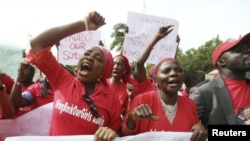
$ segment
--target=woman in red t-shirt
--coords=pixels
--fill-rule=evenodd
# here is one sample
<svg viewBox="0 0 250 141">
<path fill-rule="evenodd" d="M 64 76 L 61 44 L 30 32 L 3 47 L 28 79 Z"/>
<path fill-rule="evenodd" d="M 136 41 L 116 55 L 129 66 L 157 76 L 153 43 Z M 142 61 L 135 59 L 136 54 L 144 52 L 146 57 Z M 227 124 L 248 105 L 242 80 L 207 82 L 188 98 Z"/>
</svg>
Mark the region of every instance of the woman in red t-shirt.
<svg viewBox="0 0 250 141">
<path fill-rule="evenodd" d="M 131 70 L 128 59 L 124 56 L 122 55 L 118 55 L 114 57 L 114 67 L 112 73 L 111 78 L 109 78 L 107 82 L 108 82 L 109 86 L 116 94 L 117 95 L 122 106 L 123 111 L 123 115 L 125 115 L 127 109 L 129 98 L 130 98 L 127 92 L 127 83 L 129 82 L 131 73 Z"/>
<path fill-rule="evenodd" d="M 130 109 L 126 115 L 122 126 L 122 130 L 125 135 L 132 135 L 146 132 L 159 131 L 187 132 L 191 131 L 193 132 L 192 137 L 195 140 L 206 140 L 207 135 L 205 129 L 199 122 L 195 103 L 191 99 L 182 96 L 178 96 L 178 91 L 182 86 L 184 78 L 184 73 L 178 61 L 172 58 L 165 58 L 156 66 L 154 74 L 154 78 L 157 86 L 157 91 L 153 91 L 145 93 L 136 97 L 133 101 Z"/>
<path fill-rule="evenodd" d="M 61 135 L 87 135 L 96 134 L 100 140 L 106 138 L 106 133 L 113 131 L 119 133 L 121 125 L 121 106 L 117 96 L 109 88 L 106 79 L 110 77 L 113 69 L 113 58 L 111 53 L 104 47 L 97 45 L 86 49 L 86 52 L 76 52 L 81 54 L 75 69 L 76 76 L 72 76 L 67 70 L 65 70 L 53 55 L 51 51 L 51 47 L 63 39 L 73 34 L 88 30 L 96 30 L 105 24 L 105 20 L 98 12 L 90 12 L 88 16 L 83 20 L 50 29 L 42 33 L 30 41 L 31 49 L 25 60 L 35 65 L 45 74 L 45 75 L 54 91 L 54 102 L 51 125 L 50 135 L 54 136 Z M 110 140 L 117 136 L 117 134 L 113 134 L 107 138 Z"/>
<path fill-rule="evenodd" d="M 12 102 L 14 105 L 16 109 L 16 116 L 19 116 L 24 114 L 36 108 L 51 102 L 53 102 L 54 96 L 53 90 L 50 85 L 47 79 L 45 78 L 43 78 L 39 81 L 31 85 L 24 91 L 12 91 L 11 97 Z"/>
</svg>

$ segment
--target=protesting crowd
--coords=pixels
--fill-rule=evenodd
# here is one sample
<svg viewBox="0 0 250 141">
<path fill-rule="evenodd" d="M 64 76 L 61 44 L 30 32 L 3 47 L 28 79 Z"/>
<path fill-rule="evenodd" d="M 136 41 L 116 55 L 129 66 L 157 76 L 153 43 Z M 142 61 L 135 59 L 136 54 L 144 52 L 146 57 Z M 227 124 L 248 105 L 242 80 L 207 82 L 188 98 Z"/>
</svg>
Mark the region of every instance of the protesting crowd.
<svg viewBox="0 0 250 141">
<path fill-rule="evenodd" d="M 94 135 L 96 141 L 110 141 L 117 137 L 121 137 L 148 132 L 192 132 L 191 141 L 203 141 L 207 140 L 207 133 L 208 125 L 216 125 L 221 124 L 225 125 L 248 124 L 248 118 L 245 111 L 250 109 L 250 83 L 246 81 L 245 76 L 250 69 L 250 33 L 236 40 L 230 39 L 217 46 L 212 55 L 213 66 L 218 69 L 218 74 L 212 79 L 208 81 L 205 77 L 205 73 L 197 70 L 183 70 L 177 56 L 164 58 L 152 66 L 150 73 L 152 77 L 148 77 L 145 65 L 147 59 L 157 43 L 168 36 L 173 31 L 174 25 L 168 25 L 159 27 L 154 36 L 139 57 L 132 65 L 127 57 L 121 53 L 120 55 L 113 56 L 107 48 L 99 44 L 93 46 L 84 52 L 73 70 L 68 69 L 58 61 L 51 51 L 51 47 L 57 44 L 64 38 L 73 34 L 88 30 L 93 32 L 106 24 L 105 19 L 100 13 L 94 11 L 89 13 L 84 20 L 80 20 L 69 24 L 48 29 L 38 35 L 30 40 L 30 50 L 23 56 L 23 60 L 20 64 L 17 78 L 11 78 L 7 72 L 0 72 L 0 107 L 1 119 L 13 119 L 41 106 L 48 103 L 53 102 L 53 108 L 49 136 L 76 135 Z M 45 77 L 34 81 L 35 67 L 43 73 Z M 177 44 L 181 41 L 177 35 L 176 40 Z"/>
</svg>

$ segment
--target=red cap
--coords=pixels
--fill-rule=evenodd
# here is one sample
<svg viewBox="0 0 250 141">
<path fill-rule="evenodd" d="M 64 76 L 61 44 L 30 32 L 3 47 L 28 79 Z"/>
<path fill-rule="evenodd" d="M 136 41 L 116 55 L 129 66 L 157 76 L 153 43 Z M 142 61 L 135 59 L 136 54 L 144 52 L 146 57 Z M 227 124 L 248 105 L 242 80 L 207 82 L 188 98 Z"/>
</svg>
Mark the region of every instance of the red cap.
<svg viewBox="0 0 250 141">
<path fill-rule="evenodd" d="M 250 33 L 247 34 L 241 38 L 237 40 L 233 39 L 228 39 L 221 44 L 217 46 L 212 55 L 212 57 L 213 65 L 216 66 L 216 63 L 220 56 L 225 52 L 234 47 L 238 44 L 243 41 L 249 42 L 250 44 Z"/>
</svg>

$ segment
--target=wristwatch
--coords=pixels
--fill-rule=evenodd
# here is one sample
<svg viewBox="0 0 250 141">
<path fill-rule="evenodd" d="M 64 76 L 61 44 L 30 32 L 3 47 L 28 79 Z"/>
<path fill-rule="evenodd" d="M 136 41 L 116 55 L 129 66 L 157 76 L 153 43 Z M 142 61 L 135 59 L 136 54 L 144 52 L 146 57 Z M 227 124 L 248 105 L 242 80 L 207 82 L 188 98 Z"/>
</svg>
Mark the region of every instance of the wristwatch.
<svg viewBox="0 0 250 141">
<path fill-rule="evenodd" d="M 5 90 L 5 85 L 0 85 L 0 90 Z"/>
</svg>

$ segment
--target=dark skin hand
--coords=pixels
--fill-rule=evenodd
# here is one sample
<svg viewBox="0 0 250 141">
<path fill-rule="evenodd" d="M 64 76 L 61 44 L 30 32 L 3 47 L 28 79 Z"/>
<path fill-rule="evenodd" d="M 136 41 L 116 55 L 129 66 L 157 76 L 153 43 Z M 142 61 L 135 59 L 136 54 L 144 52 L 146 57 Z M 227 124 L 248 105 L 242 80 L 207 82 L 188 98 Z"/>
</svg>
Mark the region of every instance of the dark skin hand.
<svg viewBox="0 0 250 141">
<path fill-rule="evenodd" d="M 161 119 L 157 116 L 153 115 L 153 113 L 151 109 L 148 104 L 142 104 L 138 106 L 139 107 L 134 108 L 132 112 L 129 115 L 129 119 L 132 119 L 133 121 L 141 119 L 149 119 L 156 120 L 156 121 Z"/>
<path fill-rule="evenodd" d="M 115 131 L 107 127 L 100 127 L 95 133 L 94 137 L 94 141 L 112 141 L 115 137 L 119 137 Z"/>
<path fill-rule="evenodd" d="M 191 130 L 191 132 L 193 132 L 192 136 L 191 137 L 191 141 L 206 141 L 207 137 L 207 132 L 203 125 L 200 123 L 198 123 L 194 125 L 193 126 Z"/>
<path fill-rule="evenodd" d="M 173 29 L 174 25 L 170 25 L 168 26 L 164 26 L 160 28 L 157 34 L 157 38 L 160 39 L 162 39 L 163 38 L 171 32 L 173 31 Z"/>
<path fill-rule="evenodd" d="M 87 22 L 88 28 L 90 30 L 95 30 L 106 24 L 105 20 L 106 19 L 97 12 L 95 11 L 92 12 L 90 12 L 86 18 L 86 21 L 84 22 Z"/>
<path fill-rule="evenodd" d="M 129 113 L 128 118 L 126 122 L 127 127 L 132 130 L 136 128 L 136 126 L 135 121 L 138 120 L 143 120 L 148 119 L 157 121 L 161 119 L 157 116 L 153 115 L 153 113 L 151 109 L 148 104 L 142 104 L 140 105 L 135 108 Z"/>
</svg>

